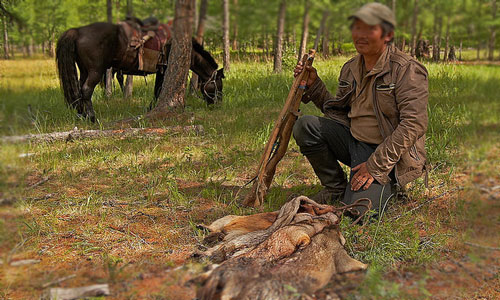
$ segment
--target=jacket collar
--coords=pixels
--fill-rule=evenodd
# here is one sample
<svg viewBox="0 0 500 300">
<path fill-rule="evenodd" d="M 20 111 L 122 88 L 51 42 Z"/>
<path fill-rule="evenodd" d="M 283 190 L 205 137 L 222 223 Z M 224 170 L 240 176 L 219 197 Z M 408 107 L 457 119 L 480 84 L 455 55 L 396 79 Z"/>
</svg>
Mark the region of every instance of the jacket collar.
<svg viewBox="0 0 500 300">
<path fill-rule="evenodd" d="M 381 55 L 377 61 L 374 67 L 365 75 L 370 76 L 376 75 L 377 77 L 390 71 L 390 53 L 393 52 L 393 46 L 387 46 L 385 51 Z M 362 64 L 364 64 L 364 60 L 362 55 L 358 54 L 350 65 L 350 69 L 356 81 L 356 82 L 360 83 L 362 80 L 361 76 Z"/>
</svg>

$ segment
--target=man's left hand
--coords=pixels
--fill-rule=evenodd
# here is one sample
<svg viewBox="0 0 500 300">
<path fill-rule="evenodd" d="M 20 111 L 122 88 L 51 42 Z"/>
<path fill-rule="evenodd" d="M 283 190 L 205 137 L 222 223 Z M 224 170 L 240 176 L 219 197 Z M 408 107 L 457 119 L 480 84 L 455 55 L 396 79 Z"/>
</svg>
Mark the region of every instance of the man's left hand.
<svg viewBox="0 0 500 300">
<path fill-rule="evenodd" d="M 368 189 L 374 180 L 374 179 L 370 174 L 367 169 L 366 162 L 365 162 L 356 166 L 351 170 L 355 172 L 351 180 L 351 190 L 356 191 L 358 191 L 362 186 L 364 190 Z"/>
</svg>

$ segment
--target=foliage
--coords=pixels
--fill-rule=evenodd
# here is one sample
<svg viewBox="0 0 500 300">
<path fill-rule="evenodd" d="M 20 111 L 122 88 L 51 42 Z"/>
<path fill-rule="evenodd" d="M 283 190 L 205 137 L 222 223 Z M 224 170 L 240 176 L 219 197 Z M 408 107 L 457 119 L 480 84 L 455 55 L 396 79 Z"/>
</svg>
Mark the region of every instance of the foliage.
<svg viewBox="0 0 500 300">
<path fill-rule="evenodd" d="M 68 28 L 81 26 L 94 22 L 106 21 L 106 1 L 102 0 L 97 1 L 87 0 L 80 1 L 70 0 L 9 0 L 3 4 L 2 14 L 9 16 L 8 22 L 3 25 L 8 27 L 11 43 L 16 46 L 23 47 L 45 43 L 54 43 L 59 35 Z M 491 11 L 491 1 L 481 0 L 419 0 L 418 32 L 421 38 L 431 41 L 437 29 L 441 34 L 442 49 L 446 39 L 445 32 L 449 20 L 449 42 L 457 48 L 462 43 L 463 48 L 480 47 L 484 48 L 490 36 L 490 29 L 500 26 L 500 18 L 493 19 Z M 238 51 L 248 52 L 258 48 L 262 50 L 266 44 L 271 45 L 276 33 L 278 7 L 279 1 L 238 0 L 231 3 L 231 39 L 237 39 L 239 46 Z M 312 47 L 320 22 L 323 11 L 327 8 L 331 12 L 328 24 L 330 35 L 329 39 L 334 45 L 350 41 L 349 22 L 346 17 L 368 0 L 311 0 L 311 16 L 308 47 Z M 303 0 L 290 0 L 287 4 L 287 11 L 285 25 L 285 48 L 289 47 L 296 51 L 300 38 L 304 5 Z M 222 45 L 222 7 L 218 1 L 209 1 L 205 39 L 211 49 L 221 49 Z M 134 14 L 140 18 L 155 16 L 165 22 L 173 17 L 173 1 L 132 0 Z M 410 40 L 411 24 L 414 0 L 396 0 L 396 12 L 398 25 L 396 29 L 396 40 L 400 42 L 403 37 L 408 45 Z M 124 19 L 126 14 L 126 0 L 113 0 L 113 17 L 114 23 Z M 392 7 L 392 0 L 380 1 Z M 441 26 L 435 27 L 435 20 L 441 20 Z M 237 26 L 238 35 L 234 37 L 234 31 Z M 497 38 L 496 45 L 500 43 Z"/>
</svg>

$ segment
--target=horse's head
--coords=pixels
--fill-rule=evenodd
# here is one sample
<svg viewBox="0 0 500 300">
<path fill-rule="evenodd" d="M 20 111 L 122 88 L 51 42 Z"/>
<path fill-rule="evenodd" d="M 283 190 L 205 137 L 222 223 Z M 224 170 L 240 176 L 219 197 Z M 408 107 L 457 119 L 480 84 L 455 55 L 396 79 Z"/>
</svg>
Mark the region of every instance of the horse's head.
<svg viewBox="0 0 500 300">
<path fill-rule="evenodd" d="M 201 91 L 203 95 L 204 99 L 208 104 L 212 104 L 222 102 L 223 98 L 223 81 L 224 75 L 223 68 L 214 71 L 208 79 L 207 81 L 201 83 Z"/>
</svg>

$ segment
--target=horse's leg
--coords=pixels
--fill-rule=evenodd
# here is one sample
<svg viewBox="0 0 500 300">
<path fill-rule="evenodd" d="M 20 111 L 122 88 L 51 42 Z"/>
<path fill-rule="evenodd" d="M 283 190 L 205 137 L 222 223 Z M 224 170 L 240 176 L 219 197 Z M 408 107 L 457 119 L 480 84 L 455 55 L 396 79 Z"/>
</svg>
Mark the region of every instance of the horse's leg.
<svg viewBox="0 0 500 300">
<path fill-rule="evenodd" d="M 118 70 L 116 74 L 116 77 L 120 86 L 122 93 L 124 93 L 124 79 L 123 72 L 120 70 Z"/>
<path fill-rule="evenodd" d="M 83 106 L 83 116 L 89 118 L 92 122 L 96 122 L 95 114 L 91 100 L 93 92 L 96 86 L 100 81 L 103 75 L 103 71 L 89 70 L 87 78 L 83 84 L 82 89 L 82 98 L 81 102 Z"/>
<path fill-rule="evenodd" d="M 75 103 L 74 107 L 77 111 L 78 116 L 80 116 L 80 117 L 84 115 L 84 106 L 82 102 L 82 92 L 83 86 L 86 81 L 88 77 L 88 71 L 78 60 L 77 62 L 78 68 L 80 72 L 79 84 L 79 88 L 80 94 L 78 99 Z"/>
<path fill-rule="evenodd" d="M 156 74 L 155 84 L 154 91 L 154 98 L 151 102 L 149 106 L 149 109 L 152 110 L 156 105 L 161 92 L 164 79 L 165 75 L 165 73 L 163 70 L 159 70 Z"/>
</svg>

